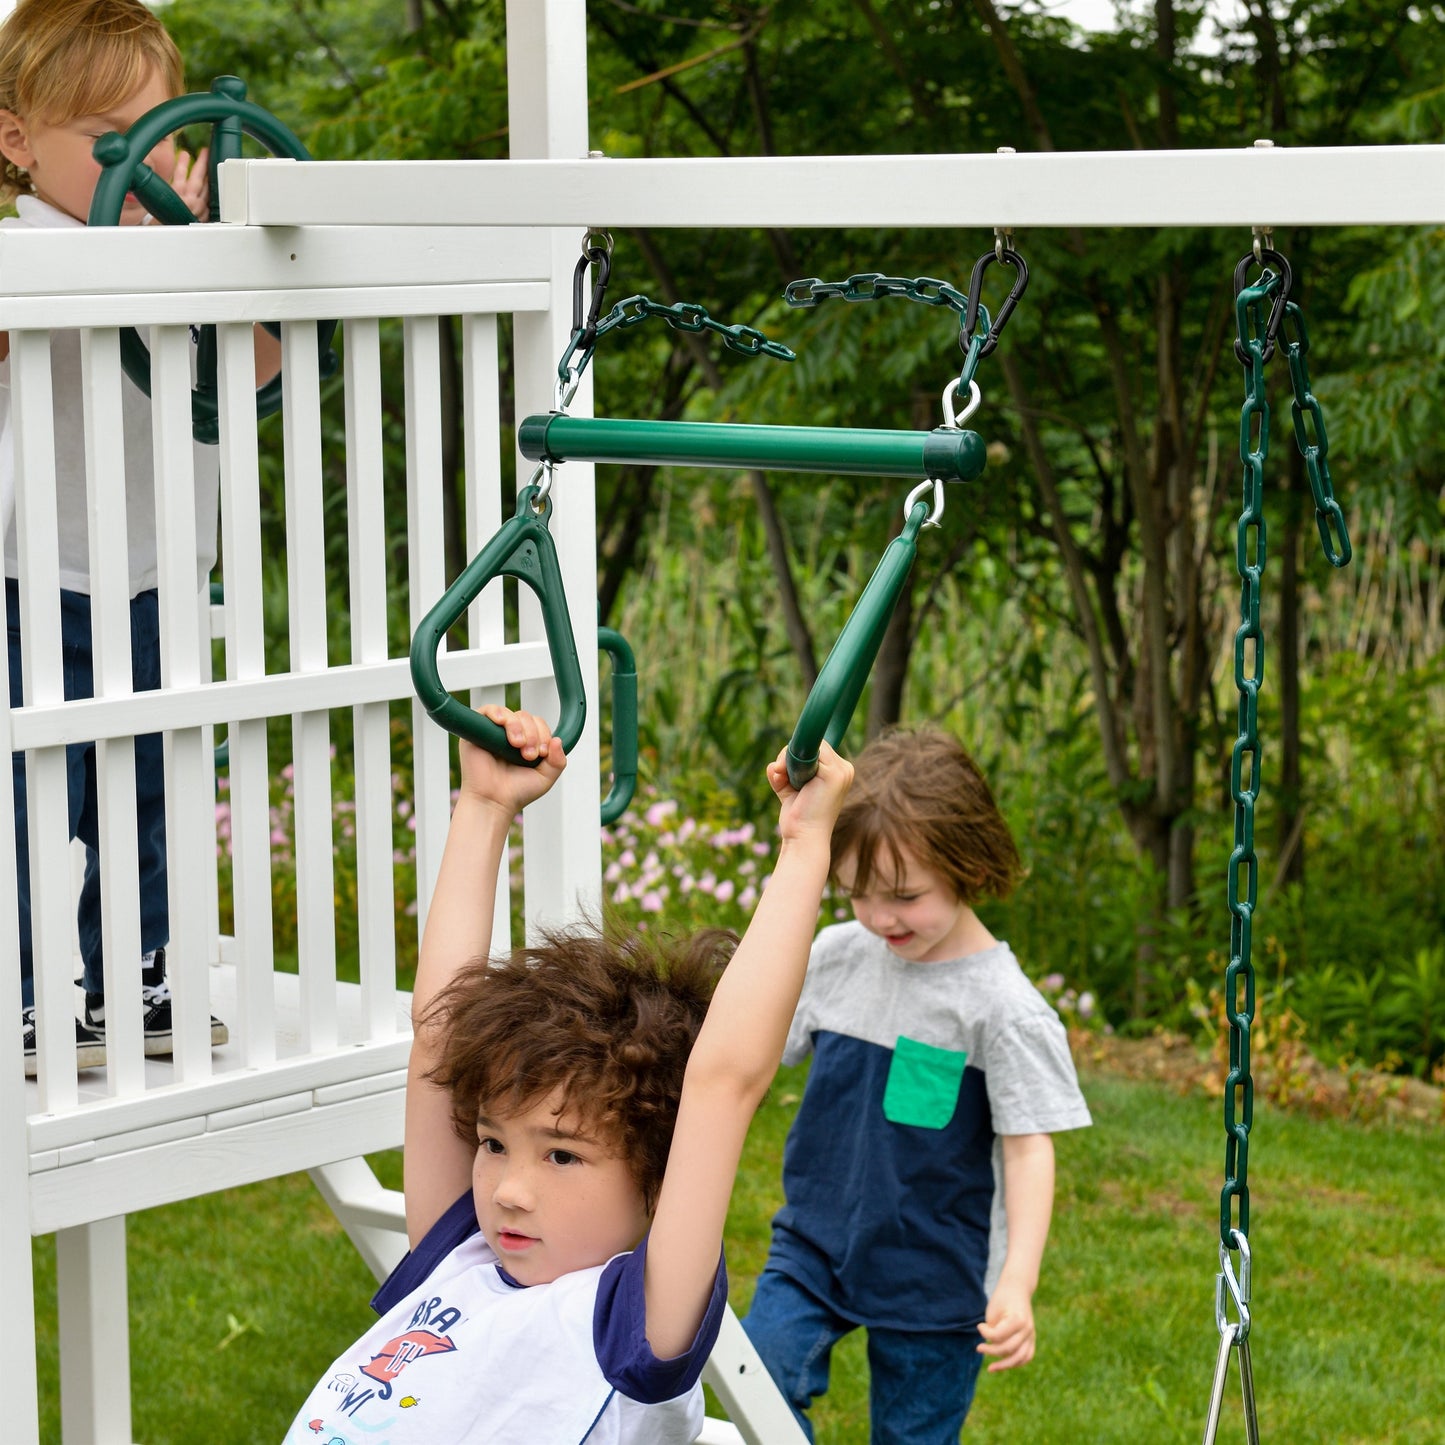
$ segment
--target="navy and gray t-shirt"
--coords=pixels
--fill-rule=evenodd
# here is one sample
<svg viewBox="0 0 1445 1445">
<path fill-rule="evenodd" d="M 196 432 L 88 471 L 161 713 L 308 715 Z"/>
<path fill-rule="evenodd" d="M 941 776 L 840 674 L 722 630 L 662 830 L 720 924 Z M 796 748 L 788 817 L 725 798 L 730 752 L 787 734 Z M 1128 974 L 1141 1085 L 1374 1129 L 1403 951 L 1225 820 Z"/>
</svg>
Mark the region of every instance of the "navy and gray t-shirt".
<svg viewBox="0 0 1445 1445">
<path fill-rule="evenodd" d="M 916 964 L 902 959 L 855 921 L 822 930 L 815 941 L 804 986 L 783 1056 L 788 1065 L 814 1055 L 803 1099 L 785 1148 L 783 1176 L 786 1203 L 774 1220 L 769 1263 L 856 1324 L 911 1330 L 966 1329 L 980 1323 L 1005 1255 L 1002 1153 L 996 1136 L 1059 1132 L 1090 1125 L 1062 1024 L 1004 944 L 954 960 Z"/>
</svg>

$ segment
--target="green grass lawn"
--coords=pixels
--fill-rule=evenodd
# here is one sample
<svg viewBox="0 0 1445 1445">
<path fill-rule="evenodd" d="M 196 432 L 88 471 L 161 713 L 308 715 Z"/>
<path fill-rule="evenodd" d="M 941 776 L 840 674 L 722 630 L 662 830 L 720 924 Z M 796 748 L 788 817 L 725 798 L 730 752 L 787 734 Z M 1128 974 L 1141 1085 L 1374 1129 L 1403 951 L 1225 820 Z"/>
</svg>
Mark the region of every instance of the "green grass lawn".
<svg viewBox="0 0 1445 1445">
<path fill-rule="evenodd" d="M 1218 1341 L 1212 1313 L 1223 1131 L 1217 1102 L 1096 1073 L 1084 1079 L 1096 1127 L 1058 1139 L 1059 1184 L 1054 1228 L 1036 1303 L 1039 1355 L 1027 1369 L 982 1379 L 964 1439 L 1037 1445 L 1147 1445 L 1200 1440 Z M 1259 1107 L 1250 1164 L 1256 1322 L 1252 1337 L 1262 1439 L 1271 1445 L 1445 1442 L 1445 1160 L 1441 1132 L 1282 1116 Z M 306 1178 L 294 1176 L 133 1216 L 129 1231 L 135 1435 L 145 1445 L 275 1445 L 317 1377 L 368 1322 L 371 1279 Z M 734 1306 L 744 1311 L 766 1248 L 782 1143 L 802 1084 L 802 1070 L 784 1070 L 755 1126 L 735 1197 L 728 1246 Z M 833 1390 L 814 1412 L 823 1445 L 867 1441 L 866 1370 L 860 1338 L 851 1337 L 834 1358 Z M 46 1441 L 58 1441 L 52 1241 L 35 1242 Z M 1220 1442 L 1242 1441 L 1237 1372 L 1232 1370 Z M 375 1161 L 389 1183 L 400 1183 L 395 1155 Z"/>
</svg>

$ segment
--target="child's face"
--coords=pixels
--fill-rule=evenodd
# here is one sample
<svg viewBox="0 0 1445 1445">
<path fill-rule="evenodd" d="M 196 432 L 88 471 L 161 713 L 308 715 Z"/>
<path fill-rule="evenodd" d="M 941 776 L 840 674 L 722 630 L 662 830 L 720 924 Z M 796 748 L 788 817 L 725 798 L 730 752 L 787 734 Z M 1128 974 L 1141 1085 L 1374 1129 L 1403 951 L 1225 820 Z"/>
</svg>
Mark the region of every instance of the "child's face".
<svg viewBox="0 0 1445 1445">
<path fill-rule="evenodd" d="M 636 1245 L 651 1222 L 641 1192 L 627 1165 L 610 1142 L 605 1142 L 573 1115 L 560 1116 L 560 1090 L 524 1110 L 504 1115 L 484 1110 L 478 1120 L 479 1145 L 473 1167 L 474 1204 L 482 1233 L 512 1277 L 525 1286 L 546 1283 L 574 1271 L 598 1265 Z"/>
<path fill-rule="evenodd" d="M 867 891 L 856 891 L 852 886 L 856 873 L 856 859 L 850 854 L 840 861 L 834 873 L 837 883 L 850 897 L 855 917 L 869 932 L 883 939 L 897 956 L 909 962 L 934 962 L 962 956 L 971 949 L 970 942 L 974 930 L 972 913 L 941 875 L 919 862 L 906 848 L 898 847 L 893 857 L 879 855 Z M 896 870 L 887 866 L 896 860 Z"/>
<path fill-rule="evenodd" d="M 82 116 L 52 125 L 0 111 L 0 148 L 11 161 L 28 172 L 37 197 L 84 223 L 102 170 L 91 154 L 96 138 L 111 131 L 124 132 L 143 115 L 172 96 L 160 74 L 152 71 L 143 85 L 105 114 Z M 168 136 L 159 143 L 144 160 L 168 184 L 175 173 L 175 142 Z M 127 193 L 120 217 L 121 225 L 138 225 L 147 213 L 131 193 Z"/>
</svg>

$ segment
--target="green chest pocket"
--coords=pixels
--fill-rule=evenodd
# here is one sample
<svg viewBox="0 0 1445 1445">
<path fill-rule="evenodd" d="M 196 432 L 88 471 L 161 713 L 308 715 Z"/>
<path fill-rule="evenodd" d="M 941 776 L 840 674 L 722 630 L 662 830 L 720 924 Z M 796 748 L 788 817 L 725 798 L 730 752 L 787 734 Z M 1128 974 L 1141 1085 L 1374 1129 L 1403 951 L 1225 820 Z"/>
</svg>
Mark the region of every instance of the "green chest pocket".
<svg viewBox="0 0 1445 1445">
<path fill-rule="evenodd" d="M 896 1124 L 941 1130 L 949 1124 L 956 1109 L 967 1058 L 967 1052 L 945 1049 L 900 1036 L 895 1046 L 884 1092 L 883 1110 L 886 1120 Z"/>
</svg>

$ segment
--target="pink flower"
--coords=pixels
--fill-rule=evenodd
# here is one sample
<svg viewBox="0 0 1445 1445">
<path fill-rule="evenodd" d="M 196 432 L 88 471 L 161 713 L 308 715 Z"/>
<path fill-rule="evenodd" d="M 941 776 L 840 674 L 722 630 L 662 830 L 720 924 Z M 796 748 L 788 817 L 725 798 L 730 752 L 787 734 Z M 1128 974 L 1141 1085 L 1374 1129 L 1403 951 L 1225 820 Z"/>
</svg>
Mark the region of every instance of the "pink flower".
<svg viewBox="0 0 1445 1445">
<path fill-rule="evenodd" d="M 650 913 L 661 913 L 663 906 L 663 898 L 660 892 L 654 890 L 644 893 L 639 901 L 642 911 Z"/>
<path fill-rule="evenodd" d="M 664 800 L 654 804 L 647 809 L 644 815 L 645 821 L 650 827 L 657 828 L 668 816 L 677 811 L 678 805 L 675 800 Z"/>
<path fill-rule="evenodd" d="M 735 890 L 735 885 L 732 880 L 726 879 L 718 883 L 713 896 L 720 902 L 727 902 L 733 897 Z"/>
<path fill-rule="evenodd" d="M 738 896 L 739 906 L 745 909 L 751 909 L 756 902 L 758 896 L 757 889 L 749 883 Z"/>
</svg>

